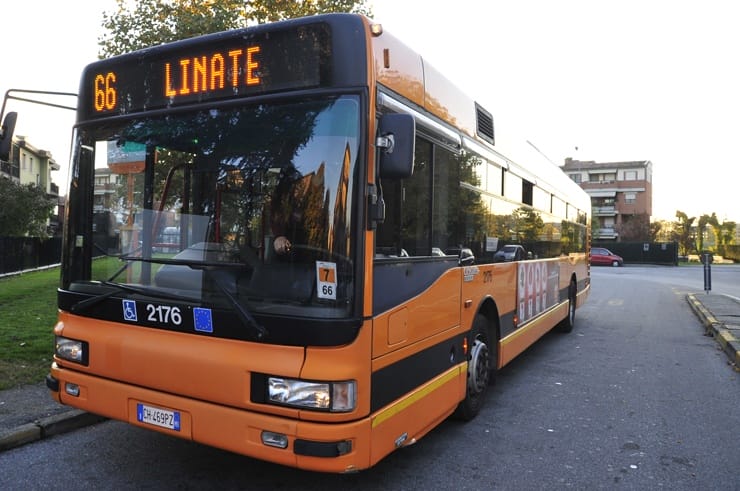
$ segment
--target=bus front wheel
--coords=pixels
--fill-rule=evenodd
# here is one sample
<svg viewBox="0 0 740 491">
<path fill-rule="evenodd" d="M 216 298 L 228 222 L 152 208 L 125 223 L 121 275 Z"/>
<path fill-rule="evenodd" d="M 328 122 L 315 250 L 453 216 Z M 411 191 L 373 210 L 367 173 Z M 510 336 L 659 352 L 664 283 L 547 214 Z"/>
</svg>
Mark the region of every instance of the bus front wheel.
<svg viewBox="0 0 740 491">
<path fill-rule="evenodd" d="M 491 349 L 488 326 L 488 322 L 485 316 L 478 314 L 474 320 L 468 342 L 469 350 L 468 359 L 466 393 L 465 399 L 460 402 L 454 415 L 460 419 L 466 421 L 472 420 L 481 410 L 495 364 Z"/>
</svg>

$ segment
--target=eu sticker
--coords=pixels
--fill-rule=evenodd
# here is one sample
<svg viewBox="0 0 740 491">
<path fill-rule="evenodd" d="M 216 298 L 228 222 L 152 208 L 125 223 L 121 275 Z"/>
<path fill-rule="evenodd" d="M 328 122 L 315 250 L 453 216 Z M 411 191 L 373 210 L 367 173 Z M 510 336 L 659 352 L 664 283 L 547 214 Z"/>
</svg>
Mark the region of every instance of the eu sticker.
<svg viewBox="0 0 740 491">
<path fill-rule="evenodd" d="M 205 308 L 200 308 L 196 307 L 193 308 L 194 326 L 195 330 L 201 332 L 213 333 L 212 313 L 211 309 Z"/>
<path fill-rule="evenodd" d="M 317 298 L 336 300 L 337 281 L 336 264 L 332 262 L 316 261 L 317 281 Z"/>
<path fill-rule="evenodd" d="M 123 310 L 123 317 L 125 321 L 133 322 L 137 322 L 137 317 L 136 302 L 132 300 L 126 300 L 122 300 Z"/>
</svg>

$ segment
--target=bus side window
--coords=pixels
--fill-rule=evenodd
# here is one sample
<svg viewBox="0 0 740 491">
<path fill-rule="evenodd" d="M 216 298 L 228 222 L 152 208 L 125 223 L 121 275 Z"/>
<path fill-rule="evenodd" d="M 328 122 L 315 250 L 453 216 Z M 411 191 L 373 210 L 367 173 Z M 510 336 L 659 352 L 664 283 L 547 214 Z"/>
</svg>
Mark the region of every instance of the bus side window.
<svg viewBox="0 0 740 491">
<path fill-rule="evenodd" d="M 383 223 L 378 224 L 376 231 L 376 243 L 375 258 L 385 258 L 400 257 L 402 253 L 400 238 L 401 184 L 401 180 L 387 179 L 382 183 L 383 195 L 385 203 L 386 215 Z"/>
<path fill-rule="evenodd" d="M 376 257 L 415 257 L 432 255 L 430 230 L 431 176 L 431 143 L 417 137 L 415 146 L 414 173 L 410 178 L 400 180 L 386 179 L 381 183 L 384 197 L 386 213 L 385 222 L 378 225 L 376 235 Z"/>
</svg>

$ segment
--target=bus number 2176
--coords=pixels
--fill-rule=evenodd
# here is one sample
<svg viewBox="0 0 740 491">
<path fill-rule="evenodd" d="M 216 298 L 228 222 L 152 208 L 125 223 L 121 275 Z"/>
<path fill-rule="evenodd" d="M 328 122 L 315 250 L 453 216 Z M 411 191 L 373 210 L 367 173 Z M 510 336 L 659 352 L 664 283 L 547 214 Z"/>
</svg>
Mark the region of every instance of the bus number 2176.
<svg viewBox="0 0 740 491">
<path fill-rule="evenodd" d="M 182 315 L 179 307 L 174 307 L 163 305 L 146 304 L 146 310 L 148 314 L 147 319 L 148 321 L 152 322 L 168 324 L 181 325 L 182 321 Z"/>
</svg>

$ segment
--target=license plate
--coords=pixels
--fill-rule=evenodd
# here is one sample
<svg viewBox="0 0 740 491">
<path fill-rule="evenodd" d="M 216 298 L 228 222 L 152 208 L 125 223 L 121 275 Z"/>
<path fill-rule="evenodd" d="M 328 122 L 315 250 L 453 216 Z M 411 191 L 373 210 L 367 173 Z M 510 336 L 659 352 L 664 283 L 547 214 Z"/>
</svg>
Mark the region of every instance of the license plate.
<svg viewBox="0 0 740 491">
<path fill-rule="evenodd" d="M 175 431 L 180 431 L 180 413 L 177 411 L 173 411 L 138 403 L 137 406 L 137 420 L 140 422 L 165 428 Z"/>
</svg>

